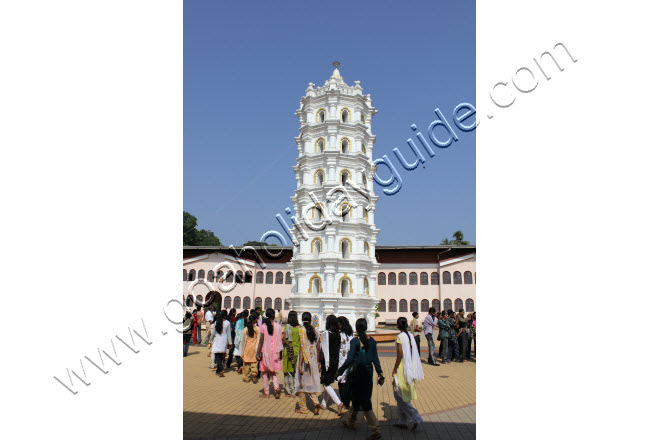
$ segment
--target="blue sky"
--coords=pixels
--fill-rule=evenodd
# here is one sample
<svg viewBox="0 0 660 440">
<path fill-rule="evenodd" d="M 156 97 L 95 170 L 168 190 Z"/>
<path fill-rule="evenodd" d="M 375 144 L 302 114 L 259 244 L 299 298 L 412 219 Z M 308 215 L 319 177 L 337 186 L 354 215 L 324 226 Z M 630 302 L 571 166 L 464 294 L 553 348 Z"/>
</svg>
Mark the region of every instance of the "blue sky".
<svg viewBox="0 0 660 440">
<path fill-rule="evenodd" d="M 377 184 L 375 193 L 380 196 L 375 213 L 379 245 L 434 245 L 460 228 L 468 241 L 475 243 L 475 132 L 462 132 L 453 127 L 459 140 L 446 149 L 435 149 L 436 155 L 414 170 L 406 172 L 391 152 L 397 146 L 409 161 L 414 156 L 405 141 L 413 135 L 409 125 L 416 124 L 423 133 L 435 118 L 436 107 L 451 121 L 454 106 L 465 101 L 475 105 L 475 2 L 445 1 L 424 2 L 346 1 L 321 2 L 299 1 L 273 2 L 185 1 L 184 6 L 184 209 L 198 218 L 198 227 L 213 230 L 225 246 L 258 239 L 268 230 L 282 231 L 274 216 L 289 207 L 296 183 L 292 167 L 296 162 L 297 152 L 293 138 L 298 135 L 299 121 L 294 114 L 309 82 L 321 85 L 332 75 L 332 61 L 341 61 L 340 72 L 349 85 L 358 79 L 378 111 L 371 128 L 376 137 L 373 159 L 388 154 L 404 180 L 400 192 L 388 197 Z"/>
</svg>

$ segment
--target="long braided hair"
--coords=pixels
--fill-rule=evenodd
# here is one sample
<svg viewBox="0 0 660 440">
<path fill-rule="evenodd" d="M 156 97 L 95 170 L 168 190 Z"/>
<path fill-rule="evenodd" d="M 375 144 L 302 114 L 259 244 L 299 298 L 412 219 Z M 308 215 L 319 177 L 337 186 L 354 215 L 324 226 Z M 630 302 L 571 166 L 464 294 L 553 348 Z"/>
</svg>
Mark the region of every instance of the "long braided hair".
<svg viewBox="0 0 660 440">
<path fill-rule="evenodd" d="M 309 342 L 313 344 L 316 340 L 316 334 L 312 325 L 311 324 L 312 317 L 310 312 L 304 312 L 302 315 L 302 321 L 306 331 L 307 337 L 309 341 Z"/>
<path fill-rule="evenodd" d="M 369 346 L 369 339 L 366 334 L 368 326 L 366 319 L 360 317 L 356 322 L 356 331 L 358 335 L 359 339 L 366 350 L 368 350 Z"/>
<path fill-rule="evenodd" d="M 266 324 L 267 328 L 268 334 L 272 336 L 273 334 L 274 329 L 272 321 L 275 319 L 275 312 L 272 308 L 268 308 L 265 313 L 265 319 L 262 321 Z"/>
</svg>

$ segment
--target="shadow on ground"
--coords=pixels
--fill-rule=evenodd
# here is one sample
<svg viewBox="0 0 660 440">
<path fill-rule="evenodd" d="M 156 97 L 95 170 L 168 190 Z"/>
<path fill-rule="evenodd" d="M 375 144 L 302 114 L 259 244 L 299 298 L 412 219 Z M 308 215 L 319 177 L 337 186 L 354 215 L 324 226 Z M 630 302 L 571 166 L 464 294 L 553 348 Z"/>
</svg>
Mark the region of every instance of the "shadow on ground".
<svg viewBox="0 0 660 440">
<path fill-rule="evenodd" d="M 291 429 L 291 420 L 272 417 L 212 414 L 184 412 L 183 421 L 183 436 L 184 440 L 255 439 L 281 440 L 290 439 L 298 440 L 313 438 L 320 440 L 325 439 L 363 439 L 370 433 L 369 428 L 361 414 L 358 417 L 358 425 L 355 431 L 346 429 L 341 423 L 342 418 L 330 419 L 321 419 L 316 417 L 310 412 L 307 419 L 298 424 L 299 429 Z M 391 426 L 397 419 L 396 405 L 383 405 L 386 421 L 380 421 L 383 438 L 404 437 L 424 439 L 436 438 L 469 440 L 476 439 L 476 425 L 472 423 L 457 423 L 430 421 L 426 421 L 419 426 L 414 433 L 411 429 L 405 430 Z"/>
</svg>

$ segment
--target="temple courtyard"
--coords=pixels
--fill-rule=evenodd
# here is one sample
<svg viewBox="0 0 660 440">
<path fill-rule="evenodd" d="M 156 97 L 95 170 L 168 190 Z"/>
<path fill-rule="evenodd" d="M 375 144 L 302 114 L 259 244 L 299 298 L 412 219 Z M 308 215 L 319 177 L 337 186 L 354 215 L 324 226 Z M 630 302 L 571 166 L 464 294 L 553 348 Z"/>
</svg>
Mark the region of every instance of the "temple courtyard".
<svg viewBox="0 0 660 440">
<path fill-rule="evenodd" d="M 285 439 L 363 439 L 369 434 L 368 424 L 359 417 L 357 431 L 351 431 L 342 426 L 334 404 L 314 417 L 311 402 L 307 402 L 309 413 L 305 415 L 294 412 L 297 399 L 283 397 L 275 399 L 271 383 L 271 397 L 267 399 L 258 398 L 264 393 L 261 380 L 256 384 L 242 382 L 242 376 L 236 373 L 235 363 L 223 378 L 217 377 L 209 367 L 208 348 L 200 346 L 191 346 L 188 357 L 183 358 L 183 439 L 221 439 L 234 438 Z M 374 383 L 373 406 L 381 426 L 383 438 L 448 439 L 467 440 L 476 438 L 476 363 L 469 362 L 432 366 L 426 363 L 427 353 L 422 340 L 422 356 L 425 379 L 418 384 L 418 400 L 412 401 L 425 421 L 414 432 L 392 426 L 398 419 L 395 400 L 389 380 L 396 357 L 393 343 L 380 343 L 378 347 L 380 360 L 386 379 L 385 385 L 381 387 Z M 281 371 L 278 376 L 279 385 L 284 383 Z"/>
</svg>

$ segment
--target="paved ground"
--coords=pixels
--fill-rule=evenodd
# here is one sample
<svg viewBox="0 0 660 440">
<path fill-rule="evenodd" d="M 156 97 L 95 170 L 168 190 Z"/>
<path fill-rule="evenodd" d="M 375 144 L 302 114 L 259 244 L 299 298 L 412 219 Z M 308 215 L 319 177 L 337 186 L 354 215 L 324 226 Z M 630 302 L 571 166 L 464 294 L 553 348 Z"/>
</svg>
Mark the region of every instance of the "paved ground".
<svg viewBox="0 0 660 440">
<path fill-rule="evenodd" d="M 359 424 L 357 431 L 346 430 L 341 424 L 334 405 L 315 417 L 311 412 L 311 402 L 308 415 L 294 413 L 296 399 L 282 397 L 278 400 L 272 395 L 267 399 L 258 398 L 263 393 L 262 382 L 244 384 L 234 368 L 225 374 L 224 378 L 216 377 L 213 370 L 209 369 L 208 349 L 200 346 L 191 346 L 188 357 L 183 359 L 183 409 L 183 431 L 185 439 L 259 438 L 264 439 L 357 439 L 366 437 L 369 433 L 366 422 Z M 425 379 L 418 384 L 418 398 L 413 403 L 423 417 L 424 422 L 414 433 L 391 426 L 398 418 L 391 384 L 387 383 L 382 387 L 375 385 L 372 400 L 375 412 L 380 422 L 384 438 L 447 439 L 469 440 L 476 438 L 476 364 L 471 362 L 432 366 L 423 361 Z M 392 355 L 393 344 L 379 344 L 380 359 L 386 377 L 390 377 L 395 359 Z M 280 372 L 278 379 L 282 385 L 283 378 Z M 421 357 L 425 359 L 427 355 L 423 352 Z"/>
</svg>

